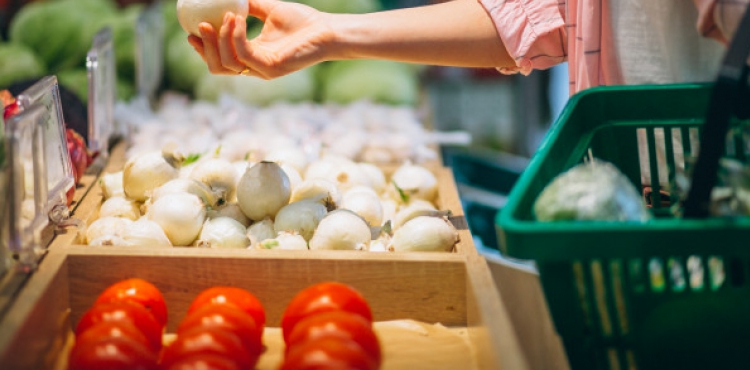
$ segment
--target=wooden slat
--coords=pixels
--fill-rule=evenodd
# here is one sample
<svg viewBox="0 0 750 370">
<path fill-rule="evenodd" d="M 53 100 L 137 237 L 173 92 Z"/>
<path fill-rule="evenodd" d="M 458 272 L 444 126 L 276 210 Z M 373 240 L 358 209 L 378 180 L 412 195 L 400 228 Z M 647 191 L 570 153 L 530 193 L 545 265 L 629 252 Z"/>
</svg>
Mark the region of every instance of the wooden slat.
<svg viewBox="0 0 750 370">
<path fill-rule="evenodd" d="M 506 308 L 498 293 L 483 257 L 479 255 L 468 257 L 467 268 L 468 272 L 467 287 L 467 308 L 468 332 L 477 354 L 478 367 L 484 369 L 493 369 L 516 370 L 529 369 L 528 360 L 519 354 L 523 353 Z"/>
<path fill-rule="evenodd" d="M 515 335 L 529 363 L 531 369 L 548 370 L 568 370 L 569 366 L 562 342 L 554 327 L 541 286 L 538 274 L 534 271 L 501 259 L 488 257 L 487 265 L 500 294 L 500 300 L 506 308 L 507 312 L 505 316 L 511 320 Z"/>
<path fill-rule="evenodd" d="M 301 259 L 281 251 L 260 251 L 250 254 L 243 251 L 220 251 L 220 255 L 195 255 L 187 256 L 172 249 L 129 251 L 125 248 L 97 248 L 95 254 L 93 247 L 76 247 L 68 249 L 70 270 L 72 322 L 76 323 L 82 313 L 105 287 L 125 277 L 140 277 L 152 282 L 161 289 L 170 305 L 169 328 L 173 328 L 184 315 L 190 302 L 203 289 L 216 285 L 233 285 L 247 289 L 257 295 L 266 308 L 270 325 L 278 324 L 285 305 L 300 289 L 317 282 L 332 280 L 348 283 L 360 290 L 371 303 L 378 320 L 411 319 L 454 325 L 466 325 L 465 290 L 466 268 L 462 258 L 447 258 L 395 260 L 384 257 L 362 258 L 355 256 L 359 252 L 352 252 L 345 256 L 341 253 L 311 254 L 309 258 Z M 194 248 L 185 250 L 199 252 Z"/>
<path fill-rule="evenodd" d="M 40 267 L 32 276 L 0 323 L 0 364 L 3 369 L 48 369 L 53 367 L 59 353 L 64 346 L 70 329 L 69 317 L 67 267 L 64 253 L 50 253 L 45 258 Z"/>
</svg>

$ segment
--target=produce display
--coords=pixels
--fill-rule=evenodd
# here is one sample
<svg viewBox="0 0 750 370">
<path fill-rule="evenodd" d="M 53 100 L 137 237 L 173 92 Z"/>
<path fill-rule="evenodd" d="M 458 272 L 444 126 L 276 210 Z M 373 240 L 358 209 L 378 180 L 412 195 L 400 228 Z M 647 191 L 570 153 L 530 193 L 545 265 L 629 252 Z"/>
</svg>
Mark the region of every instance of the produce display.
<svg viewBox="0 0 750 370">
<path fill-rule="evenodd" d="M 103 199 L 97 219 L 90 223 L 85 231 L 84 242 L 91 245 L 189 246 L 223 248 L 401 251 L 452 251 L 458 239 L 456 230 L 446 217 L 450 210 L 438 210 L 437 179 L 427 163 L 437 158 L 430 141 L 438 137 L 423 128 L 414 109 L 362 102 L 347 105 L 279 104 L 266 108 L 250 106 L 229 98 L 216 105 L 191 101 L 181 96 L 171 95 L 164 98 L 159 110 L 140 109 L 134 104 L 118 104 L 118 116 L 133 132 L 122 171 L 103 174 L 100 181 Z"/>
<path fill-rule="evenodd" d="M 215 286 L 202 291 L 192 302 L 184 319 L 180 321 L 174 335 L 168 336 L 165 330 L 167 310 L 163 295 L 154 285 L 142 279 L 130 278 L 111 285 L 98 296 L 95 302 L 82 316 L 75 329 L 75 341 L 68 358 L 68 370 L 105 369 L 253 369 L 266 349 L 263 342 L 265 311 L 259 300 L 251 293 L 243 289 L 229 286 Z M 380 369 L 382 354 L 378 338 L 372 326 L 372 314 L 365 298 L 349 285 L 333 282 L 326 282 L 313 285 L 301 291 L 292 299 L 281 317 L 285 348 L 281 369 L 304 369 L 337 367 L 371 370 Z"/>
</svg>

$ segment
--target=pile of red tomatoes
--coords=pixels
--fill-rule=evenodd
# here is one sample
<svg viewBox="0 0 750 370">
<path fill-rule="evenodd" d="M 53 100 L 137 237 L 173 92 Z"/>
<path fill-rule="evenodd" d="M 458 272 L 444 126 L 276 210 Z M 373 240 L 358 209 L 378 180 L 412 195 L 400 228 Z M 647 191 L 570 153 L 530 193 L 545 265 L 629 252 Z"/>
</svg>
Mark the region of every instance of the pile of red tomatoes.
<svg viewBox="0 0 750 370">
<path fill-rule="evenodd" d="M 68 370 L 108 369 L 169 370 L 234 370 L 255 368 L 264 351 L 263 336 L 267 316 L 261 303 L 251 292 L 236 287 L 218 286 L 203 290 L 192 302 L 185 317 L 177 326 L 175 340 L 164 346 L 163 341 L 167 320 L 167 308 L 163 295 L 153 284 L 141 279 L 134 278 L 118 282 L 105 289 L 79 321 L 75 329 L 76 340 L 69 357 Z M 303 290 L 294 297 L 283 313 L 281 327 L 286 347 L 281 369 L 350 369 L 373 370 L 380 368 L 382 358 L 379 341 L 372 327 L 372 311 L 363 296 L 350 286 L 340 283 L 328 282 L 314 285 Z"/>
</svg>

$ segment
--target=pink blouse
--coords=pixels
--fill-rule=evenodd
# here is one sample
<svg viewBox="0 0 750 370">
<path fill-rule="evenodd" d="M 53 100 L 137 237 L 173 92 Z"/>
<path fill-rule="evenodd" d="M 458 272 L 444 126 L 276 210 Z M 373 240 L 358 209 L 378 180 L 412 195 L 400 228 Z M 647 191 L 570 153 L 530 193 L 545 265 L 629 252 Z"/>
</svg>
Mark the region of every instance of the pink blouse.
<svg viewBox="0 0 750 370">
<path fill-rule="evenodd" d="M 533 69 L 545 69 L 567 60 L 568 64 L 571 94 L 592 86 L 623 84 L 623 78 L 613 44 L 609 0 L 478 0 L 491 16 L 498 32 L 510 55 L 516 62 L 516 66 L 511 68 L 500 68 L 501 72 L 529 74 Z M 721 7 L 739 4 L 743 7 L 747 6 L 747 0 L 693 0 L 698 11 L 697 28 L 701 35 L 726 43 L 725 34 L 732 34 L 724 25 L 716 23 L 715 19 L 722 19 L 726 9 Z M 735 26 L 740 17 L 735 17 Z"/>
</svg>

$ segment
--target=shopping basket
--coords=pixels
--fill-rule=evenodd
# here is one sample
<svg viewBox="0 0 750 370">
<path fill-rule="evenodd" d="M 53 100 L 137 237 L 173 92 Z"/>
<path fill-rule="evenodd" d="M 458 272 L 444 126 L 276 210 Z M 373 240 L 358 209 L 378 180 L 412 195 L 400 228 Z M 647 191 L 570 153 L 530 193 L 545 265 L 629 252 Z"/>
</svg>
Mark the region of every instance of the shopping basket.
<svg viewBox="0 0 750 370">
<path fill-rule="evenodd" d="M 705 124 L 715 84 L 603 87 L 591 89 L 573 96 L 511 192 L 507 204 L 496 217 L 500 249 L 511 257 L 535 260 L 547 303 L 556 328 L 562 339 L 572 369 L 750 369 L 750 217 L 687 218 L 674 216 L 674 205 L 680 205 L 674 185 L 677 172 L 696 157 L 700 139 L 708 128 Z M 615 164 L 639 188 L 647 189 L 655 218 L 645 222 L 536 222 L 532 213 L 533 203 L 542 190 L 555 176 L 584 161 L 590 155 Z M 748 123 L 733 116 L 729 121 L 726 145 L 721 145 L 723 155 L 747 162 L 750 153 Z M 647 143 L 647 152 L 639 154 L 639 138 Z M 747 70 L 736 78 L 748 78 Z M 739 105 L 750 106 L 749 98 Z"/>
</svg>

